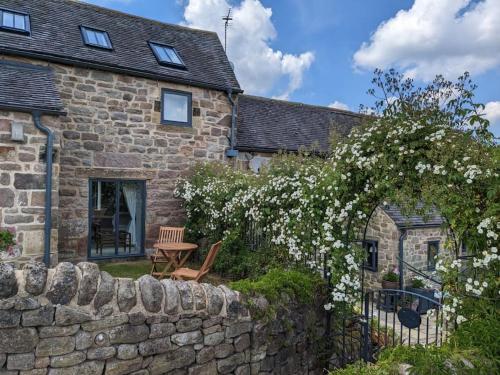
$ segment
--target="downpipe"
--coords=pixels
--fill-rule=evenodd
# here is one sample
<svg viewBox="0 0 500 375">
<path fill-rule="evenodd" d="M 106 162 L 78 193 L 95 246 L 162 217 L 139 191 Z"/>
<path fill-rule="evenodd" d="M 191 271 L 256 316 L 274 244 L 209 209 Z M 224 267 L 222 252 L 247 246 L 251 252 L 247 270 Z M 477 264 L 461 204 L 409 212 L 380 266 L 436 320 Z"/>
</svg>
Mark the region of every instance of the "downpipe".
<svg viewBox="0 0 500 375">
<path fill-rule="evenodd" d="M 230 149 L 226 150 L 226 156 L 232 158 L 234 158 L 238 156 L 238 150 L 235 149 L 236 137 L 236 125 L 237 109 L 236 104 L 232 97 L 232 89 L 228 88 L 230 89 L 227 89 L 226 93 L 228 100 L 231 105 L 232 109 L 231 116 L 231 132 L 229 140 L 230 142 Z"/>
<path fill-rule="evenodd" d="M 45 212 L 44 235 L 44 250 L 43 261 L 47 267 L 50 267 L 51 234 L 52 226 L 52 180 L 53 158 L 53 142 L 54 136 L 52 131 L 41 123 L 41 113 L 35 110 L 32 114 L 35 127 L 46 135 L 47 140 L 46 145 L 46 172 L 45 195 Z"/>
<path fill-rule="evenodd" d="M 401 290 L 405 289 L 404 288 L 404 241 L 407 237 L 407 233 L 406 229 L 402 229 L 401 232 L 399 239 L 398 247 L 399 257 L 398 265 L 399 273 L 399 285 Z"/>
</svg>

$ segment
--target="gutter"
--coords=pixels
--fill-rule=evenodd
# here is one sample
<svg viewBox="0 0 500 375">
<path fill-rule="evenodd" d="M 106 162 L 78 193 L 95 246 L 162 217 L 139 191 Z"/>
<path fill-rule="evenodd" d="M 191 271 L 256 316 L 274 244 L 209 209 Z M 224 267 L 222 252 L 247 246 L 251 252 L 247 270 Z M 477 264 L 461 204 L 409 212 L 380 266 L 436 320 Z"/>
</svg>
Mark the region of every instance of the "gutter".
<svg viewBox="0 0 500 375">
<path fill-rule="evenodd" d="M 43 125 L 41 122 L 41 112 L 37 111 L 33 111 L 32 114 L 35 127 L 39 130 L 46 134 L 47 139 L 46 148 L 46 173 L 45 196 L 45 212 L 44 235 L 44 252 L 43 261 L 47 267 L 50 267 L 51 232 L 52 228 L 52 176 L 53 154 L 53 142 L 54 136 L 51 130 Z"/>
<path fill-rule="evenodd" d="M 230 140 L 230 149 L 226 150 L 226 156 L 230 158 L 237 157 L 239 153 L 235 148 L 236 144 L 236 125 L 237 109 L 236 104 L 232 97 L 232 89 L 228 88 L 226 91 L 227 97 L 232 107 L 231 118 L 231 132 L 229 142 Z"/>
<path fill-rule="evenodd" d="M 407 233 L 405 228 L 404 230 L 404 228 L 400 230 L 400 234 L 398 246 L 399 254 L 398 268 L 399 270 L 399 277 L 400 289 L 403 290 L 404 286 L 404 241 L 407 237 Z"/>
</svg>

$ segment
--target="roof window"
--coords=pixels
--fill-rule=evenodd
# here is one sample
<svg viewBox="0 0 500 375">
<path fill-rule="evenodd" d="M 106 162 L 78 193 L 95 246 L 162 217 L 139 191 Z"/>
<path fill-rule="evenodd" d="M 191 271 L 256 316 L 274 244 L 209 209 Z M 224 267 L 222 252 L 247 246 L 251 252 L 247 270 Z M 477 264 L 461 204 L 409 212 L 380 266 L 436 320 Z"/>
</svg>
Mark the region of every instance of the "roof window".
<svg viewBox="0 0 500 375">
<path fill-rule="evenodd" d="M 0 30 L 7 31 L 29 34 L 30 32 L 30 22 L 29 15 L 9 10 L 4 9 L 0 9 Z"/>
<path fill-rule="evenodd" d="M 104 31 L 83 26 L 81 26 L 81 30 L 83 39 L 85 44 L 89 46 L 107 49 L 112 49 L 112 45 L 108 33 Z"/>
<path fill-rule="evenodd" d="M 170 66 L 181 68 L 185 68 L 185 65 L 174 48 L 170 46 L 156 43 L 152 42 L 148 42 L 155 56 L 160 64 Z"/>
</svg>

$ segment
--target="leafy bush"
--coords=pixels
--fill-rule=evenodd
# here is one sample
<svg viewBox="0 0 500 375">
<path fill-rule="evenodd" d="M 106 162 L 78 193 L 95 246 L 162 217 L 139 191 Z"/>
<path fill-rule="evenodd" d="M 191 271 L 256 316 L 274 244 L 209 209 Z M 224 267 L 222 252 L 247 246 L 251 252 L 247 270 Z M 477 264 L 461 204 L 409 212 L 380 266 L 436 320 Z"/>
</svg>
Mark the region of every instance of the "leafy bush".
<svg viewBox="0 0 500 375">
<path fill-rule="evenodd" d="M 0 229 L 0 252 L 9 252 L 12 246 L 16 245 L 15 238 L 15 234 L 12 230 L 6 229 Z"/>
</svg>

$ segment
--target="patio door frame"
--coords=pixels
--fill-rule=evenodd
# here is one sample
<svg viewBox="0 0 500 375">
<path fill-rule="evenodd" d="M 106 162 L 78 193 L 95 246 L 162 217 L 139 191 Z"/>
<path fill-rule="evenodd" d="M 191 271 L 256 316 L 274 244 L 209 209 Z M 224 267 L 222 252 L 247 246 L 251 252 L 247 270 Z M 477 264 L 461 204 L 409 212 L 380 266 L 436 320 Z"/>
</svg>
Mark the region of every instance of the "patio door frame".
<svg viewBox="0 0 500 375">
<path fill-rule="evenodd" d="M 93 177 L 89 178 L 88 187 L 88 213 L 87 258 L 90 260 L 113 259 L 120 258 L 143 257 L 145 253 L 145 241 L 146 201 L 146 180 L 128 179 L 106 178 L 99 178 Z M 115 202 L 114 225 L 118 229 L 115 234 L 115 255 L 96 255 L 92 255 L 93 220 L 94 218 L 93 210 L 94 210 L 93 204 L 92 187 L 93 183 L 98 183 L 99 181 L 104 182 L 111 182 L 115 183 Z M 130 182 L 137 183 L 141 190 L 141 198 L 143 203 L 142 208 L 142 222 L 138 224 L 142 227 L 142 236 L 140 243 L 136 243 L 136 246 L 140 246 L 139 251 L 140 252 L 119 254 L 118 248 L 119 244 L 118 238 L 119 236 L 120 188 L 120 186 L 125 182 Z"/>
</svg>

